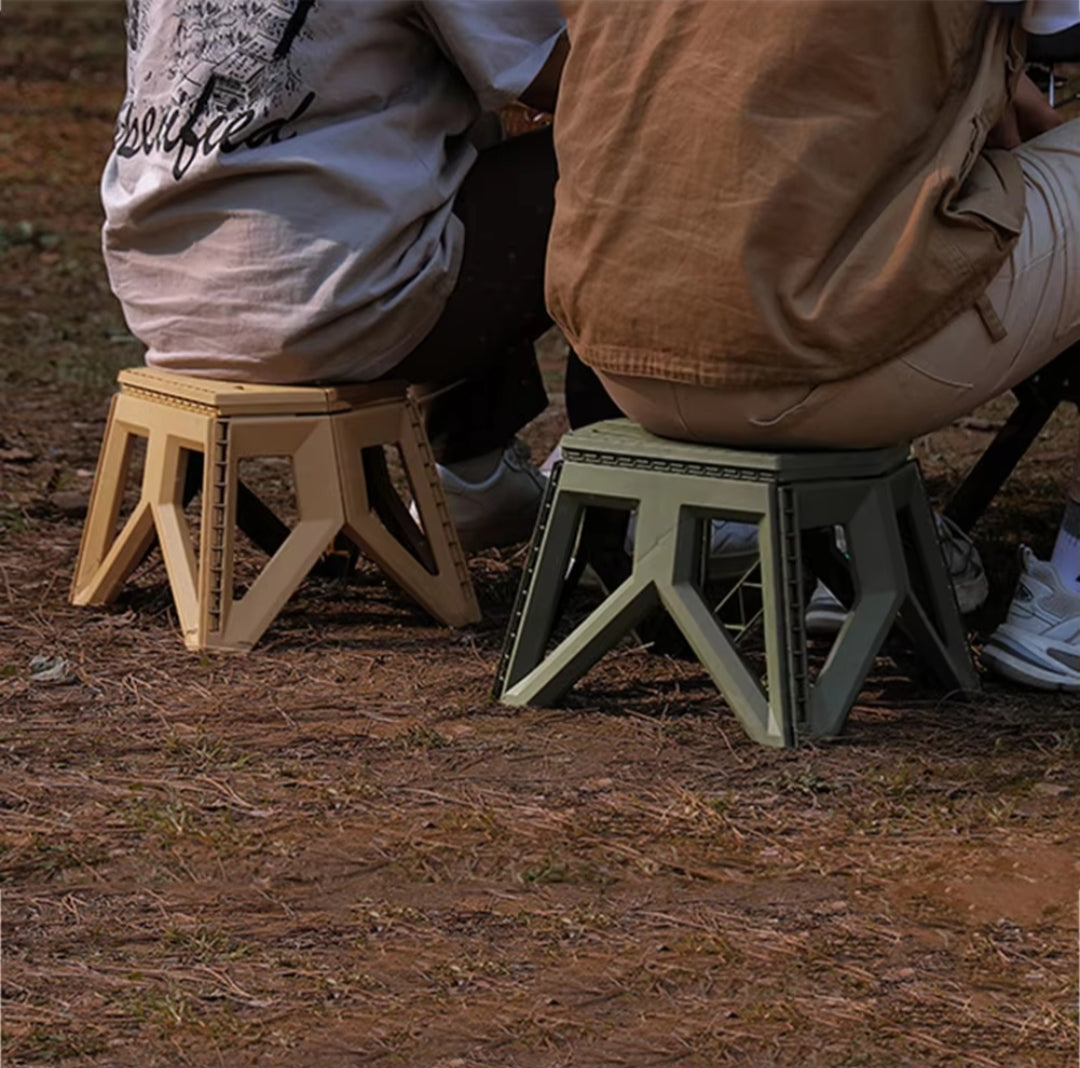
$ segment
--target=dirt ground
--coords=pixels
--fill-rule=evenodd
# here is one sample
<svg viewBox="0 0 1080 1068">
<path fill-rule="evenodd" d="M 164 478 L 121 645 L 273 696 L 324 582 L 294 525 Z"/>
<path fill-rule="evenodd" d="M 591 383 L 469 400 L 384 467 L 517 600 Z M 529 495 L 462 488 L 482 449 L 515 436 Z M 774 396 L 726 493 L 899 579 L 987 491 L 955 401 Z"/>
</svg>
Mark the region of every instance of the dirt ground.
<svg viewBox="0 0 1080 1068">
<path fill-rule="evenodd" d="M 1077 1058 L 1080 699 L 1028 693 L 988 678 L 979 700 L 949 700 L 909 662 L 881 659 L 840 740 L 786 752 L 752 745 L 696 664 L 624 645 L 554 710 L 512 711 L 493 702 L 489 692 L 524 550 L 484 553 L 470 562 L 485 621 L 456 634 L 433 624 L 367 566 L 347 580 L 309 580 L 249 657 L 201 657 L 182 648 L 161 565 L 153 558 L 109 609 L 73 609 L 66 597 L 115 369 L 140 362 L 99 263 L 97 177 L 108 150 L 124 72 L 119 5 L 6 0 L 0 19 L 0 894 L 3 1065 L 529 1066 L 1064 1066 Z M 989 605 L 969 622 L 976 647 L 1000 618 L 1013 588 L 1017 542 L 1048 552 L 1076 439 L 1076 411 L 1061 409 L 975 531 L 995 587 Z M 1008 410 L 1005 400 L 918 445 L 933 496 L 945 499 Z M 539 459 L 564 427 L 557 400 L 528 436 Z"/>
</svg>

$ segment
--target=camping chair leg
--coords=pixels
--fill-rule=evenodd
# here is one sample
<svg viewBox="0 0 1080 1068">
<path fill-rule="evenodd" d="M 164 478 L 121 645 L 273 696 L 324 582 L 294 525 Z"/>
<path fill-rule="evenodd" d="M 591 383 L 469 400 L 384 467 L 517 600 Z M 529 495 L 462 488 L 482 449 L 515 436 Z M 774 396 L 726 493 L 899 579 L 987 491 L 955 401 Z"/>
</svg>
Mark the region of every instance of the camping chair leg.
<svg viewBox="0 0 1080 1068">
<path fill-rule="evenodd" d="M 1055 409 L 1058 401 L 1034 396 L 1021 402 L 953 495 L 943 513 L 966 533 L 970 531 L 1037 436 Z"/>
</svg>

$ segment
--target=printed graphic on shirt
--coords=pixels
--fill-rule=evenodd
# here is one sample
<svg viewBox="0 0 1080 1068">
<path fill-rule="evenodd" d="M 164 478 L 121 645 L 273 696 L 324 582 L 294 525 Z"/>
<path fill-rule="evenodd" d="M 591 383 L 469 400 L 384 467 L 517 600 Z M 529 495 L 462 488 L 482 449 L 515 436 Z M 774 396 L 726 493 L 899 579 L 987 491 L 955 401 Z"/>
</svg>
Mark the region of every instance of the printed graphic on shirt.
<svg viewBox="0 0 1080 1068">
<path fill-rule="evenodd" d="M 128 0 L 129 96 L 119 117 L 115 146 L 120 157 L 163 153 L 172 159 L 173 178 L 181 179 L 196 159 L 216 151 L 228 153 L 278 142 L 295 135 L 294 124 L 310 106 L 315 97 L 292 53 L 297 40 L 309 35 L 306 23 L 318 0 L 174 0 L 169 18 L 176 25 L 169 55 L 155 56 L 162 66 L 147 71 L 143 56 L 149 37 L 148 21 L 162 0 Z"/>
</svg>

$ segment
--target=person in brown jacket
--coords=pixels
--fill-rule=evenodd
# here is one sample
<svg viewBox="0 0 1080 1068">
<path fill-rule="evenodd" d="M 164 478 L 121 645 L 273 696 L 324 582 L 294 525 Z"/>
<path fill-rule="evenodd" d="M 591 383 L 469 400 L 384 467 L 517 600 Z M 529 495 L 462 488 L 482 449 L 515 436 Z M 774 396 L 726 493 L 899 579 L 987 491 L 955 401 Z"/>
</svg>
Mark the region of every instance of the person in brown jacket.
<svg viewBox="0 0 1080 1068">
<path fill-rule="evenodd" d="M 554 132 L 560 173 L 547 267 L 547 300 L 553 316 L 625 414 L 657 434 L 687 440 L 753 447 L 860 448 L 897 444 L 947 424 L 1021 381 L 1080 338 L 1080 122 L 1063 123 L 1022 71 L 1025 33 L 1015 7 L 976 0 L 774 0 L 674 0 L 664 3 L 581 0 L 565 4 L 571 42 Z M 1018 595 L 982 655 L 994 669 L 1033 686 L 1080 691 L 1080 464 L 1052 559 L 1044 563 L 1024 548 Z"/>
</svg>

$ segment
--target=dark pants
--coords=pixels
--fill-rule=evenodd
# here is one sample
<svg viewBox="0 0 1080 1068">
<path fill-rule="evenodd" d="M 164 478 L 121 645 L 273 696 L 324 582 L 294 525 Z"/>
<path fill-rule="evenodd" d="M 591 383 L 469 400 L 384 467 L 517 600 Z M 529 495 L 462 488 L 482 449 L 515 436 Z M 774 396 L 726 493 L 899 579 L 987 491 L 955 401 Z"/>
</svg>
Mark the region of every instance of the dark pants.
<svg viewBox="0 0 1080 1068">
<path fill-rule="evenodd" d="M 481 153 L 462 186 L 452 208 L 465 227 L 464 254 L 458 281 L 440 318 L 425 339 L 388 375 L 418 384 L 426 413 L 427 429 L 437 461 L 448 463 L 468 459 L 502 447 L 548 403 L 532 343 L 552 325 L 544 304 L 544 263 L 554 204 L 554 188 L 557 175 L 551 131 L 547 129 L 499 143 Z M 591 371 L 571 351 L 566 372 L 566 400 L 571 427 L 621 415 Z"/>
</svg>

